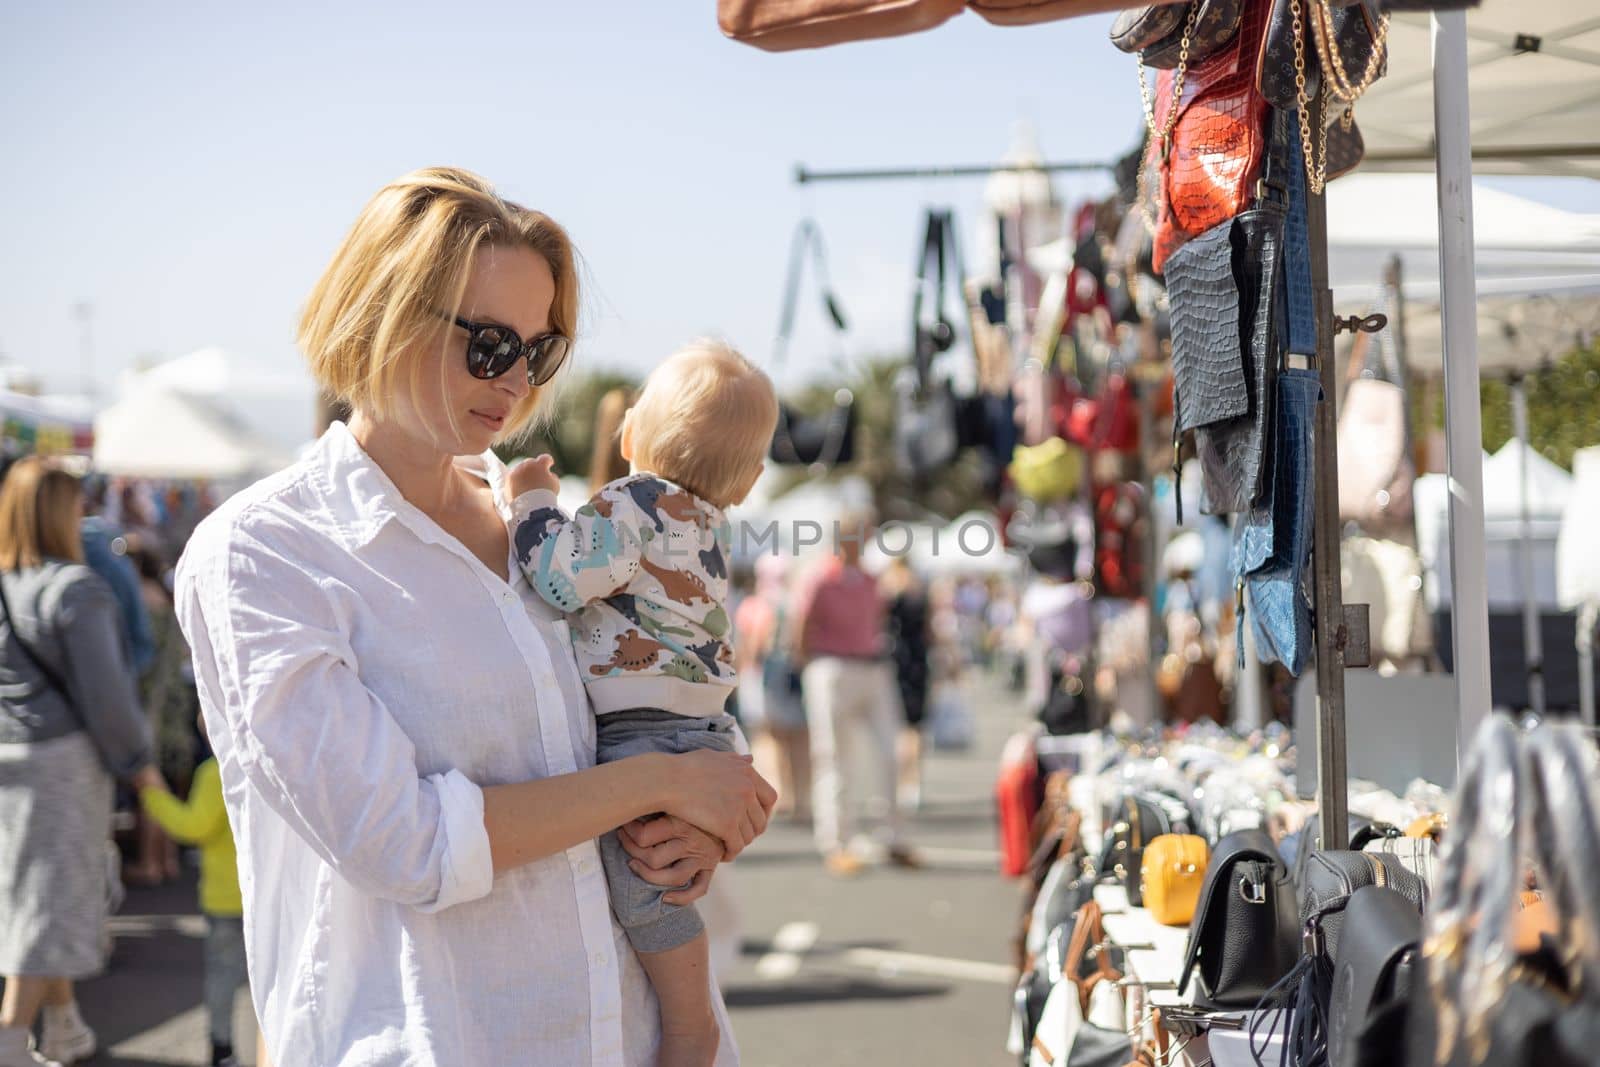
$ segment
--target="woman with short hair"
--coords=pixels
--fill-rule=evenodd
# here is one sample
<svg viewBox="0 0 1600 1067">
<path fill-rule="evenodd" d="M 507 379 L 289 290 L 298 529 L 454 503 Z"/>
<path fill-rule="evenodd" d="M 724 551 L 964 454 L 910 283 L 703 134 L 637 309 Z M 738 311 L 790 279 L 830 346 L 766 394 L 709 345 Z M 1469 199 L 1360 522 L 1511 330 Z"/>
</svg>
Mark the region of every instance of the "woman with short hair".
<svg viewBox="0 0 1600 1067">
<path fill-rule="evenodd" d="M 81 484 L 75 476 L 37 456 L 16 461 L 0 486 L 0 728 L 0 974 L 5 975 L 5 995 L 0 1007 L 0 1067 L 72 1062 L 94 1054 L 97 1039 L 79 1015 L 71 983 L 103 969 L 113 782 L 122 777 L 137 785 L 160 784 L 160 775 L 152 765 L 152 740 L 125 661 L 116 600 L 109 586 L 83 563 L 79 524 L 83 514 Z M 38 1052 L 30 1048 L 31 1028 L 43 1008 L 43 1023 Z"/>
<path fill-rule="evenodd" d="M 695 883 L 668 903 L 697 900 L 718 862 L 739 852 L 764 829 L 774 794 L 741 756 L 719 752 L 641 756 L 595 767 L 595 726 L 563 618 L 532 589 L 512 561 L 505 469 L 489 447 L 525 433 L 570 349 L 580 307 L 575 255 L 567 235 L 550 217 L 503 199 L 478 175 L 435 167 L 390 183 L 368 203 L 309 297 L 298 340 L 321 386 L 351 408 L 298 464 L 238 494 L 199 526 L 178 568 L 177 601 L 238 847 L 251 989 L 273 1063 L 292 1065 L 638 1064 L 653 1063 L 661 1029 L 650 985 L 611 912 L 595 838 L 619 827 L 645 878 L 664 887 Z M 719 997 L 714 997 L 721 1036 L 716 1063 L 737 1062 Z"/>
</svg>

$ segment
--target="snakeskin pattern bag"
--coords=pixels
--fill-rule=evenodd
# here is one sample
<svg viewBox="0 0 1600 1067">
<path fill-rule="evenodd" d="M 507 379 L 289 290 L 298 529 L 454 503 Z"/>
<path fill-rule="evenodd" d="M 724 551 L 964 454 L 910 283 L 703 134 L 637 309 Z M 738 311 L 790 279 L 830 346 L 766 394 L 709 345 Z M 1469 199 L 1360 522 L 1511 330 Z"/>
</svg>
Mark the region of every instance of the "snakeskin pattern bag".
<svg viewBox="0 0 1600 1067">
<path fill-rule="evenodd" d="M 1153 132 L 1145 163 L 1148 172 L 1158 173 L 1159 205 L 1156 215 L 1154 268 L 1161 272 L 1168 256 L 1185 242 L 1230 219 L 1248 207 L 1253 197 L 1264 149 L 1267 104 L 1257 89 L 1255 74 L 1267 12 L 1264 4 L 1246 4 L 1238 30 L 1229 43 L 1202 61 L 1159 74 L 1147 118 Z"/>
</svg>

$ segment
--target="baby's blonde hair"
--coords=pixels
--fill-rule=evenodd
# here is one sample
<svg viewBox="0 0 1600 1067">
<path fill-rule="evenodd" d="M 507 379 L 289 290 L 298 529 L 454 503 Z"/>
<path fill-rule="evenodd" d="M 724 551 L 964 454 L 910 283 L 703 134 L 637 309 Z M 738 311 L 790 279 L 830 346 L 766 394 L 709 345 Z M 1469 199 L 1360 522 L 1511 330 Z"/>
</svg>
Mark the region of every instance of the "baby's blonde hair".
<svg viewBox="0 0 1600 1067">
<path fill-rule="evenodd" d="M 503 199 L 486 179 L 462 169 L 439 167 L 413 171 L 382 188 L 364 208 L 308 298 L 299 323 L 298 342 L 318 383 L 333 397 L 381 415 L 389 413 L 402 374 L 413 371 L 402 358 L 423 340 L 447 336 L 448 316 L 458 314 L 474 256 L 482 247 L 528 247 L 547 261 L 556 284 L 549 316 L 549 328 L 572 339 L 576 335 L 580 300 L 574 249 L 566 232 L 549 216 Z M 529 426 L 538 408 L 541 390 L 536 388 L 509 414 L 500 438 L 511 438 Z"/>
<path fill-rule="evenodd" d="M 758 472 L 769 448 L 778 415 L 777 399 L 769 377 L 726 342 L 702 338 L 677 351 L 652 372 L 629 416 L 634 467 L 652 472 L 691 491 L 721 508 L 736 503 Z"/>
</svg>

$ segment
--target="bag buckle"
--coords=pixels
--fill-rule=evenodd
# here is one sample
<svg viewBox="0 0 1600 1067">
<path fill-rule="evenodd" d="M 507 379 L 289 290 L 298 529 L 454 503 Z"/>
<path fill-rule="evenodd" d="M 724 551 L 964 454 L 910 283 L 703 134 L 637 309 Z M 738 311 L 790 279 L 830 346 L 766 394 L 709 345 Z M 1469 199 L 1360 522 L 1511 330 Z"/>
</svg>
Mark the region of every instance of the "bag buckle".
<svg viewBox="0 0 1600 1067">
<path fill-rule="evenodd" d="M 1318 922 L 1313 920 L 1307 922 L 1302 936 L 1303 948 L 1306 957 L 1318 957 L 1325 954 L 1325 936 Z"/>
<path fill-rule="evenodd" d="M 1247 903 L 1255 905 L 1264 904 L 1266 900 L 1266 887 L 1264 883 L 1259 883 L 1245 878 L 1239 884 L 1239 893 L 1242 899 Z"/>
</svg>

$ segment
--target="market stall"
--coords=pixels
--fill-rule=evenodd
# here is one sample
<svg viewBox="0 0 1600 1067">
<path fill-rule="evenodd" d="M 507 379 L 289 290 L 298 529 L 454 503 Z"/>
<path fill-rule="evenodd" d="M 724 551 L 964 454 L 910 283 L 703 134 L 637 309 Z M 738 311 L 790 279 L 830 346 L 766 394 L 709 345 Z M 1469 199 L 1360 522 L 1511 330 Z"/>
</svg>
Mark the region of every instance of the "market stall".
<svg viewBox="0 0 1600 1067">
<path fill-rule="evenodd" d="M 1281 731 L 1242 737 L 1197 724 L 1179 737 L 1021 734 L 1008 747 L 997 790 L 1007 873 L 1028 875 L 1013 1048 L 1029 1064 L 1263 1062 L 1272 1055 L 1302 1067 L 1368 1063 L 1584 1062 L 1600 1029 L 1600 1007 L 1580 983 L 1600 962 L 1589 945 L 1556 960 L 1540 956 L 1539 924 L 1583 924 L 1600 912 L 1583 872 L 1599 850 L 1592 738 L 1573 728 L 1523 731 L 1490 713 L 1486 556 L 1478 399 L 1472 162 L 1586 173 L 1593 146 L 1593 57 L 1581 37 L 1600 27 L 1568 21 L 1552 2 L 1489 15 L 1434 10 L 1424 28 L 1432 55 L 1423 52 L 1414 15 L 1390 19 L 1376 4 L 1320 0 L 1159 5 L 1119 16 L 1111 37 L 1140 56 L 1148 146 L 1118 170 L 1129 245 L 1109 236 L 1091 208 L 1069 223 L 1067 278 L 1016 280 L 1039 315 L 1017 327 L 1015 287 L 979 285 L 983 314 L 970 313 L 979 382 L 987 327 L 1008 328 L 1020 368 L 1013 394 L 1026 448 L 1013 452 L 1010 480 L 1025 500 L 1069 512 L 1098 453 L 1121 451 L 1095 429 L 1101 412 L 1126 410 L 1139 429 L 1137 455 L 1167 414 L 1139 398 L 1160 395 L 1134 331 L 1096 331 L 1118 318 L 1097 291 L 1115 274 L 1135 315 L 1126 324 L 1170 320 L 1173 487 L 1192 448 L 1202 492 L 1174 505 L 1234 517 L 1201 528 L 1226 537 L 1237 607 L 1225 618 L 1290 675 L 1314 676 L 1315 709 L 1293 752 Z M 1348 765 L 1345 668 L 1366 665 L 1369 617 L 1342 603 L 1334 338 L 1378 333 L 1382 314 L 1335 315 L 1325 184 L 1359 165 L 1364 153 L 1387 164 L 1435 169 L 1441 366 L 1445 385 L 1454 744 L 1435 729 L 1425 739 L 1442 753 L 1471 751 L 1451 796 L 1445 780 L 1396 788 L 1352 782 Z M 1002 25 L 1053 19 L 1120 5 L 1070 3 L 720 5 L 724 31 L 781 50 L 933 27 L 968 7 Z M 949 381 L 928 373 L 938 355 L 952 347 L 944 316 L 918 318 L 915 388 L 903 410 L 928 425 Z M 1059 336 L 1097 357 L 1095 386 L 1060 404 Z M 1468 68 L 1489 68 L 1496 98 L 1475 126 L 1467 92 Z M 801 173 L 802 180 L 972 173 L 974 167 Z M 1002 263 L 1030 263 L 1026 234 L 999 226 Z M 1582 67 L 1572 93 L 1551 60 Z M 1028 444 L 1028 417 L 1042 411 L 1047 430 Z M 1114 381 L 1135 401 L 1120 410 L 1105 387 Z M 1298 799 L 1314 767 L 1316 804 Z M 1581 131 L 1564 140 L 1528 141 L 1553 130 Z"/>
</svg>

